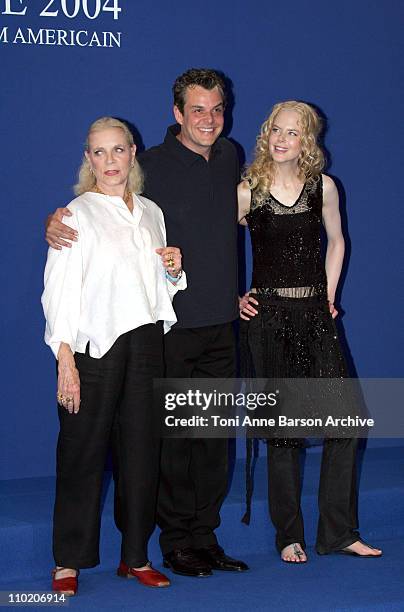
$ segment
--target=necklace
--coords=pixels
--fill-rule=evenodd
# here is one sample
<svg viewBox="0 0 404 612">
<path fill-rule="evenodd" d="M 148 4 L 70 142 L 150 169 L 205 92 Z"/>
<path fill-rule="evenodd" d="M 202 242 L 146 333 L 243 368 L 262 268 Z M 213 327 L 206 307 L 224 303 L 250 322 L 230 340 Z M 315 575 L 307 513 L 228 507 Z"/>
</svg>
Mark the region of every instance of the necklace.
<svg viewBox="0 0 404 612">
<path fill-rule="evenodd" d="M 122 198 L 129 209 L 130 210 L 132 210 L 133 206 L 132 192 L 126 187 L 125 190 L 124 194 Z M 99 188 L 97 184 L 95 184 L 91 190 L 93 192 L 103 195 L 108 195 L 110 194 L 106 194 Z"/>
</svg>

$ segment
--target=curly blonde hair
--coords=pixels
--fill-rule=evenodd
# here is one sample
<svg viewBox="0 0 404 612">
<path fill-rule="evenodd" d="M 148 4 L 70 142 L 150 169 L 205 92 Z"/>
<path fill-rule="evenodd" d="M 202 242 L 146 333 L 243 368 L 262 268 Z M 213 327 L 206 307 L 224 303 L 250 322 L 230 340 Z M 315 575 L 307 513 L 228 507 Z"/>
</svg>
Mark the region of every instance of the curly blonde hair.
<svg viewBox="0 0 404 612">
<path fill-rule="evenodd" d="M 89 151 L 89 138 L 92 132 L 97 131 L 101 131 L 105 129 L 116 128 L 122 129 L 129 146 L 134 146 L 133 136 L 127 125 L 123 122 L 113 117 L 102 117 L 91 124 L 86 137 L 85 146 L 85 151 Z M 90 164 L 84 154 L 81 165 L 78 172 L 78 183 L 73 187 L 75 195 L 80 195 L 85 192 L 90 191 L 94 188 L 96 181 L 95 177 L 91 170 Z M 127 186 L 130 191 L 137 194 L 141 193 L 143 189 L 143 173 L 139 164 L 135 158 L 129 173 Z"/>
<path fill-rule="evenodd" d="M 313 180 L 320 174 L 325 164 L 325 156 L 317 142 L 322 126 L 320 117 L 313 107 L 303 102 L 291 100 L 275 104 L 269 116 L 262 125 L 256 143 L 254 161 L 246 169 L 243 174 L 243 179 L 248 181 L 251 190 L 256 189 L 256 198 L 258 202 L 266 197 L 274 180 L 276 167 L 269 150 L 269 139 L 274 122 L 279 112 L 285 110 L 292 110 L 299 114 L 298 124 L 301 130 L 301 144 L 302 150 L 298 160 L 299 179 L 305 182 Z"/>
</svg>

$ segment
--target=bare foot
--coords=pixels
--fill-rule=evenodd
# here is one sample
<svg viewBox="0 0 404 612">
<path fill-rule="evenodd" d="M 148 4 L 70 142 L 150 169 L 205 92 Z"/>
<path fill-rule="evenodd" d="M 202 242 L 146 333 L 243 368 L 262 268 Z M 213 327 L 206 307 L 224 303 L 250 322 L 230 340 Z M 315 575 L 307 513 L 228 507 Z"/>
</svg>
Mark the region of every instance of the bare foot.
<svg viewBox="0 0 404 612">
<path fill-rule="evenodd" d="M 145 571 L 150 570 L 151 567 L 151 563 L 149 561 L 146 565 L 138 568 L 132 568 L 135 569 L 137 571 Z"/>
<path fill-rule="evenodd" d="M 295 543 L 287 546 L 281 551 L 281 560 L 288 563 L 303 563 L 307 562 L 307 557 L 300 544 L 299 543 Z"/>
<path fill-rule="evenodd" d="M 382 550 L 373 547 L 360 540 L 355 541 L 355 542 L 343 549 L 344 552 L 350 552 L 355 554 L 359 556 L 369 557 L 371 556 L 378 557 L 382 555 Z"/>
<path fill-rule="evenodd" d="M 52 572 L 52 589 L 57 592 L 64 595 L 68 596 L 72 596 L 76 594 L 78 585 L 77 578 L 79 573 L 76 569 L 68 568 L 57 566 Z"/>
<path fill-rule="evenodd" d="M 58 567 L 58 565 L 55 570 L 55 574 L 54 575 L 55 579 L 59 579 L 69 577 L 76 577 L 77 575 L 77 570 L 75 569 Z"/>
</svg>

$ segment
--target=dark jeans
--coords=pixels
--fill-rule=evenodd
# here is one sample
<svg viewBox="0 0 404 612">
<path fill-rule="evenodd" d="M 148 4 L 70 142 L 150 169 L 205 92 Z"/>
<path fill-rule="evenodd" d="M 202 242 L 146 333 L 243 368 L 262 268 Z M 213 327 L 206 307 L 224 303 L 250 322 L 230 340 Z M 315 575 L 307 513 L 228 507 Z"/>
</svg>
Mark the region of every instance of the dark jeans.
<svg viewBox="0 0 404 612">
<path fill-rule="evenodd" d="M 71 415 L 63 408 L 59 407 L 60 430 L 57 449 L 57 473 L 53 544 L 56 565 L 75 568 L 93 567 L 99 563 L 100 508 L 103 474 L 113 425 L 115 421 L 115 451 L 118 455 L 120 469 L 116 483 L 120 500 L 120 528 L 122 532 L 121 558 L 131 567 L 138 567 L 147 563 L 147 544 L 155 524 L 155 511 L 158 475 L 159 444 L 154 437 L 152 408 L 153 378 L 163 376 L 163 339 L 162 324 L 143 326 L 120 336 L 109 351 L 100 359 L 90 358 L 87 347 L 86 354 L 75 353 L 76 366 L 79 371 L 81 387 L 81 403 L 79 413 Z"/>
<path fill-rule="evenodd" d="M 214 531 L 220 524 L 219 512 L 226 494 L 227 484 L 228 441 L 223 439 L 163 439 L 162 444 L 160 481 L 157 517 L 158 523 L 161 528 L 160 543 L 164 555 L 175 549 L 189 547 L 198 548 L 217 543 Z M 234 334 L 231 323 L 226 324 L 190 329 L 174 329 L 165 336 L 165 354 L 166 374 L 167 378 L 220 378 L 235 377 L 235 345 Z"/>
</svg>

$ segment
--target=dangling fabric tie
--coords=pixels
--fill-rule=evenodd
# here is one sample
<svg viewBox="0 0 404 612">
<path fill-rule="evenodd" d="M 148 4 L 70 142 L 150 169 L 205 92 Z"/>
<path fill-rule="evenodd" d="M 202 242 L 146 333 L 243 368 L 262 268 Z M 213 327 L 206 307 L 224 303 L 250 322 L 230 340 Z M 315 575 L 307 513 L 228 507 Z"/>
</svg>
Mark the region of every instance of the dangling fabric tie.
<svg viewBox="0 0 404 612">
<path fill-rule="evenodd" d="M 249 525 L 251 516 L 251 505 L 253 490 L 253 464 L 252 460 L 253 454 L 253 444 L 254 440 L 251 438 L 247 438 L 246 441 L 246 501 L 246 511 L 240 522 Z"/>
<path fill-rule="evenodd" d="M 240 368 L 242 376 L 247 386 L 251 384 L 251 379 L 255 377 L 255 372 L 248 339 L 249 325 L 242 322 L 240 329 Z M 248 437 L 246 439 L 246 460 L 245 471 L 246 493 L 246 511 L 241 520 L 243 523 L 249 525 L 251 516 L 251 507 L 253 491 L 253 472 L 254 468 L 253 461 L 254 438 Z"/>
</svg>

